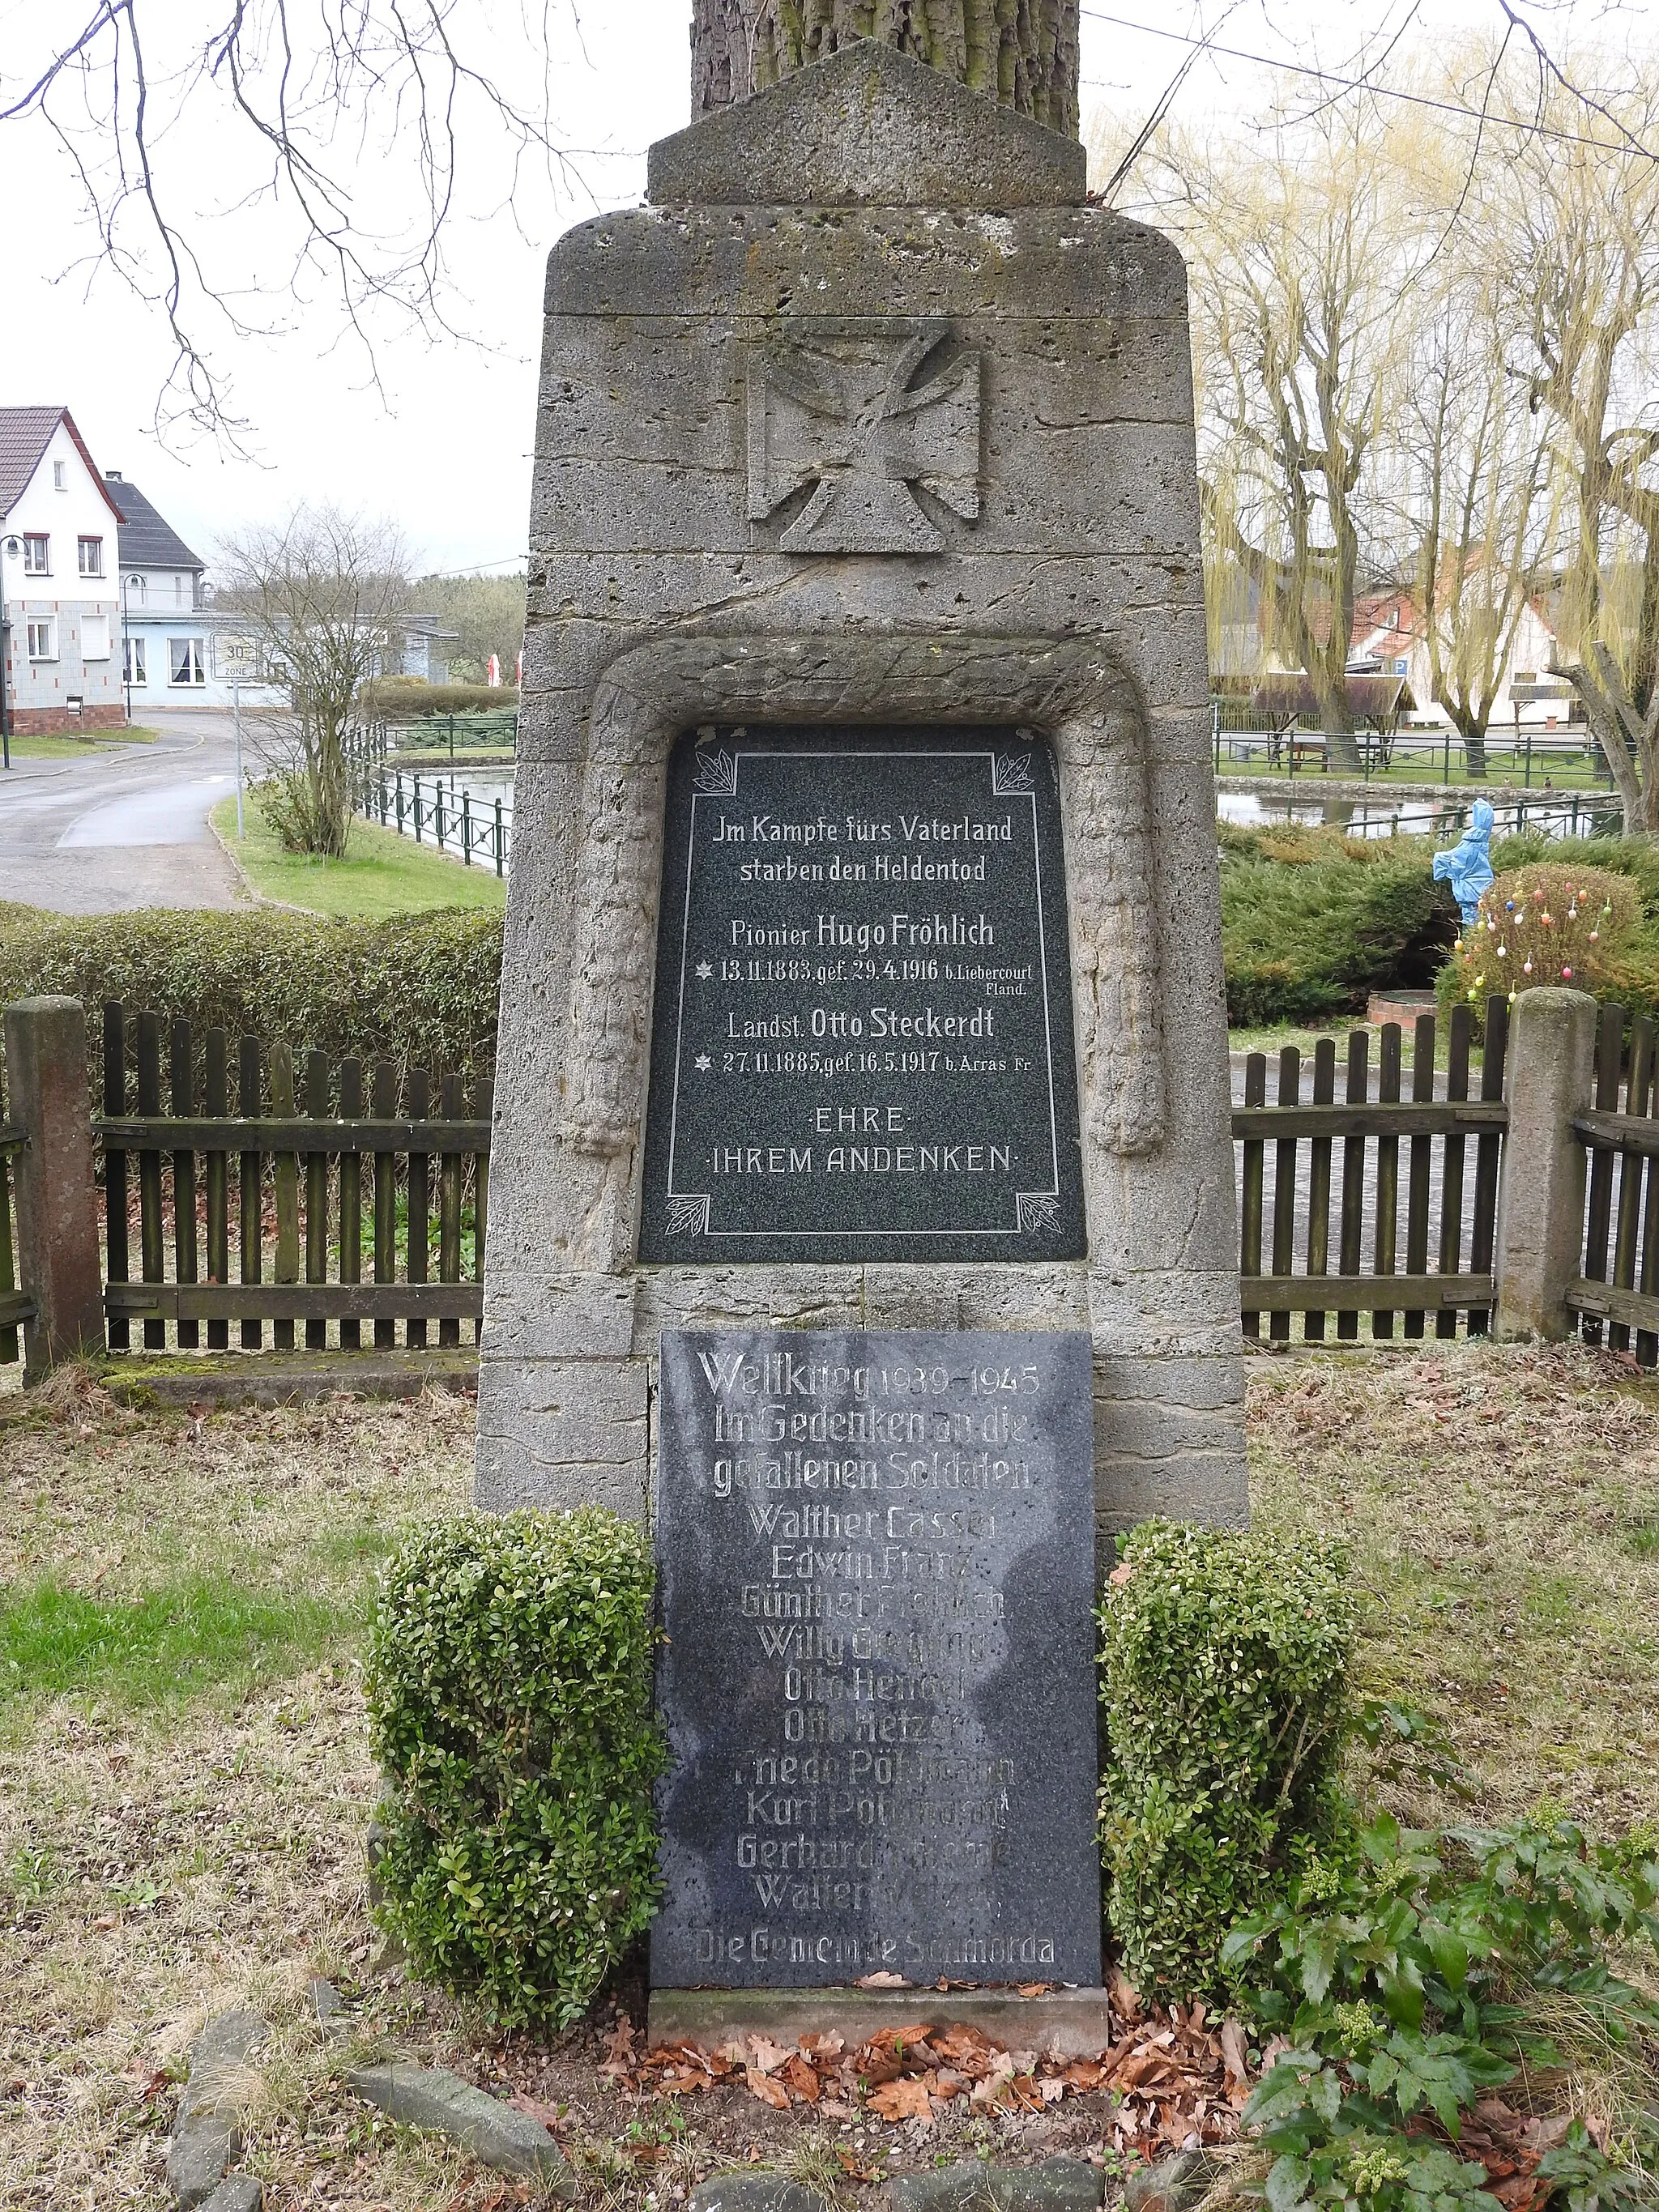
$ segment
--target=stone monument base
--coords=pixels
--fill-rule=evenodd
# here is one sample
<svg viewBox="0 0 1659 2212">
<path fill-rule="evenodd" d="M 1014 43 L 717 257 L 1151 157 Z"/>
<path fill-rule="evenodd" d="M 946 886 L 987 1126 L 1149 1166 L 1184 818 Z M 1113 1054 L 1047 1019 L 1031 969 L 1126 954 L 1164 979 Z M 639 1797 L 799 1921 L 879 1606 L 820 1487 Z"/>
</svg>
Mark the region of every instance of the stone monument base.
<svg viewBox="0 0 1659 2212">
<path fill-rule="evenodd" d="M 805 2035 L 836 2031 L 851 2049 L 888 2031 L 958 2021 L 976 2029 L 1004 2048 L 1062 2059 L 1097 2057 L 1114 2043 L 1109 1996 L 1104 1988 L 1066 1988 L 1028 1998 L 1005 1988 L 870 1990 L 842 1986 L 805 1989 L 657 1989 L 651 1993 L 648 2013 L 648 2047 L 688 2043 L 714 2050 L 731 2039 L 757 2033 L 791 2045 Z"/>
</svg>

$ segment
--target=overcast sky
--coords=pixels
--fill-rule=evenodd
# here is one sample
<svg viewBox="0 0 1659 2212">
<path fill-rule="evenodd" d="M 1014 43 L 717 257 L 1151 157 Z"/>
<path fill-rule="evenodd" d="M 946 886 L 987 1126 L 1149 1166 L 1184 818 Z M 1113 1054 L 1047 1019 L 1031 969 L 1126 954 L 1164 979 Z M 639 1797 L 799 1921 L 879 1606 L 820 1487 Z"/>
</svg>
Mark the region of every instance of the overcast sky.
<svg viewBox="0 0 1659 2212">
<path fill-rule="evenodd" d="M 524 0 L 534 22 L 514 22 L 511 0 L 459 0 L 456 21 L 489 21 L 487 61 L 515 87 L 544 64 L 561 143 L 576 149 L 580 183 L 522 165 L 512 198 L 501 132 L 477 107 L 464 112 L 462 185 L 449 239 L 455 335 L 416 333 L 393 315 L 371 319 L 380 388 L 318 277 L 288 290 L 293 230 L 284 216 L 246 195 L 257 179 L 214 83 L 177 100 L 198 41 L 228 12 L 221 0 L 166 0 L 139 13 L 178 35 L 174 49 L 151 57 L 164 190 L 256 334 L 239 337 L 210 311 L 197 317 L 246 426 L 245 458 L 184 434 L 158 443 L 153 416 L 173 356 L 164 317 L 98 263 L 70 155 L 38 123 L 0 126 L 0 233 L 6 240 L 0 402 L 68 404 L 100 465 L 131 476 L 204 556 L 223 535 L 307 499 L 398 520 L 422 567 L 464 568 L 517 563 L 526 539 L 542 265 L 551 239 L 587 214 L 641 198 L 647 145 L 686 122 L 688 0 L 584 0 L 578 25 L 566 0 L 549 0 L 545 37 L 538 0 Z M 1493 0 L 1395 0 L 1382 14 L 1354 0 L 1212 0 L 1206 15 L 1224 46 L 1346 70 L 1408 21 L 1401 54 L 1451 29 L 1498 20 Z M 1083 58 L 1085 138 L 1091 109 L 1151 107 L 1182 56 L 1179 45 L 1085 12 Z M 0 0 L 0 67 L 8 99 L 55 35 L 71 36 L 88 19 L 87 0 Z M 1205 58 L 1181 88 L 1175 112 L 1188 120 L 1252 106 L 1261 74 L 1239 59 Z M 385 231 L 394 218 L 374 189 L 403 190 L 404 173 L 371 147 L 334 150 L 369 226 Z M 1125 20 L 1190 33 L 1200 14 L 1133 0 L 1106 0 Z M 137 212 L 129 210 L 122 238 L 145 245 Z"/>
</svg>

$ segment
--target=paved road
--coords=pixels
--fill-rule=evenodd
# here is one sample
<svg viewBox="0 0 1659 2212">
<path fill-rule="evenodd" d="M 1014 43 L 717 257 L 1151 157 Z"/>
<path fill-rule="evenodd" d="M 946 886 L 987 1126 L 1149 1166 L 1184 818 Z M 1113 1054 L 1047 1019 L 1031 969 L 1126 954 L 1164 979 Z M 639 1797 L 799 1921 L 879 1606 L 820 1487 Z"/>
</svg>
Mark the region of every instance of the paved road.
<svg viewBox="0 0 1659 2212">
<path fill-rule="evenodd" d="M 207 826 L 208 811 L 234 789 L 234 743 L 229 715 L 204 710 L 172 712 L 159 719 L 163 734 L 155 744 L 98 749 L 84 759 L 21 760 L 0 778 L 0 900 L 21 902 L 65 913 L 110 913 L 143 907 L 229 908 L 243 902 L 238 877 Z"/>
</svg>

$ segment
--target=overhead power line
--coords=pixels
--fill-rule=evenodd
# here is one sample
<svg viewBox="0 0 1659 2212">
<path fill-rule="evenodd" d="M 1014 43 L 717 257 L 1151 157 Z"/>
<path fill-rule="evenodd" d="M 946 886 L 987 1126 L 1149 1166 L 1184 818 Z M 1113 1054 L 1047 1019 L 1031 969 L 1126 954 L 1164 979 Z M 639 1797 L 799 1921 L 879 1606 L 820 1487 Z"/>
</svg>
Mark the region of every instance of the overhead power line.
<svg viewBox="0 0 1659 2212">
<path fill-rule="evenodd" d="M 1085 17 L 1140 34 L 1180 43 L 1206 52 L 1258 65 L 1275 71 L 1306 77 L 1340 89 L 1361 91 L 1455 116 L 1464 121 L 1511 129 L 1527 135 L 1615 154 L 1633 149 L 1651 161 L 1659 157 L 1632 139 L 1624 145 L 1536 123 L 1475 110 L 1459 104 L 1293 62 L 1283 60 L 1219 44 L 1209 39 L 1131 21 L 1090 7 L 1079 10 Z M 1109 90 L 1121 89 L 1097 80 L 1082 80 L 1089 88 Z"/>
</svg>

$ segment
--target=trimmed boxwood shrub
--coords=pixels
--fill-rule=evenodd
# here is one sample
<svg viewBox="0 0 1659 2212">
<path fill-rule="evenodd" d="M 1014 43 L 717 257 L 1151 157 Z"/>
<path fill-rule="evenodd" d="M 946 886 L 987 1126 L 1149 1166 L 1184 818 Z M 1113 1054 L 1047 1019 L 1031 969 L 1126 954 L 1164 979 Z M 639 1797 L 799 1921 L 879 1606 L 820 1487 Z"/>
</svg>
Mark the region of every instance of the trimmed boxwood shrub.
<svg viewBox="0 0 1659 2212">
<path fill-rule="evenodd" d="M 372 1741 L 389 1787 L 380 1809 L 382 1920 L 404 1942 L 422 1974 L 452 1989 L 476 1992 L 495 2020 L 506 2026 L 578 2018 L 625 1948 L 648 1925 L 659 1891 L 651 1787 L 664 1757 L 653 1709 L 653 1573 L 644 1531 L 594 1506 L 566 1514 L 474 1515 L 422 1526 L 386 1566 L 369 1650 L 367 1679 Z"/>
<path fill-rule="evenodd" d="M 1152 1520 L 1131 1533 L 1100 1610 L 1105 1737 L 1101 1805 L 1108 1914 L 1129 1977 L 1139 1990 L 1177 1996 L 1224 1995 L 1220 1947 L 1233 1922 L 1261 1908 L 1346 1836 L 1349 1820 L 1336 1777 L 1347 1725 L 1346 1679 L 1357 1626 L 1340 1550 L 1323 1543 Z"/>
<path fill-rule="evenodd" d="M 101 1105 L 101 1004 L 107 1000 L 193 1021 L 200 1032 L 222 1024 L 233 1040 L 244 1032 L 343 1056 L 481 1075 L 493 1073 L 502 941 L 501 912 L 445 910 L 370 922 L 306 917 L 264 908 L 250 912 L 141 910 L 114 916 L 62 916 L 29 907 L 0 905 L 0 1004 L 38 993 L 64 993 L 82 1000 L 88 1012 L 89 1087 L 95 1109 Z"/>
</svg>

